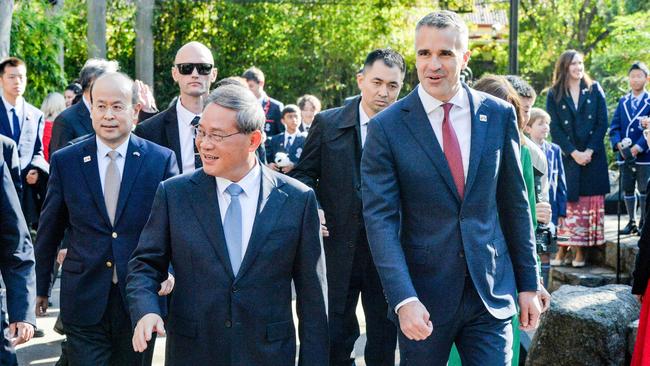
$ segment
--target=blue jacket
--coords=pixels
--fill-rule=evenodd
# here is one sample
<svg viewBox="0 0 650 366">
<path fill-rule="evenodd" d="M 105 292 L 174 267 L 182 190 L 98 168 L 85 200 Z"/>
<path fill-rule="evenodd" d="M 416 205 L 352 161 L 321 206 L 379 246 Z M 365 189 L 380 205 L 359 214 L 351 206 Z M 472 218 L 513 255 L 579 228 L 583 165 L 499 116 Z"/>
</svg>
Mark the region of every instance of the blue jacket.
<svg viewBox="0 0 650 366">
<path fill-rule="evenodd" d="M 369 244 L 390 308 L 410 297 L 418 297 L 429 311 L 434 328 L 453 320 L 464 293 L 466 274 L 470 275 L 475 288 L 490 314 L 499 319 L 508 319 L 516 313 L 516 291 L 537 291 L 539 282 L 537 271 L 533 227 L 520 160 L 519 134 L 513 107 L 502 100 L 463 86 L 469 96 L 471 121 L 471 147 L 464 199 L 460 199 L 444 154 L 436 138 L 416 89 L 406 97 L 375 116 L 370 122 L 361 162 L 363 210 Z"/>
<path fill-rule="evenodd" d="M 284 106 L 281 102 L 267 96 L 266 95 L 262 102 L 262 105 L 265 115 L 266 120 L 264 130 L 267 136 L 271 136 L 276 135 L 284 131 L 285 128 L 281 121 L 281 113 Z"/>
<path fill-rule="evenodd" d="M 648 150 L 648 144 L 643 135 L 643 128 L 640 123 L 641 118 L 650 116 L 650 96 L 648 92 L 644 92 L 642 96 L 636 111 L 632 109 L 632 101 L 633 97 L 631 92 L 620 98 L 612 119 L 609 134 L 612 147 L 617 156 L 618 164 L 622 163 L 622 159 L 616 146 L 620 142 L 626 137 L 631 139 L 633 144 L 638 145 L 643 150 L 636 158 L 636 163 L 644 165 L 650 164 L 650 153 Z"/>
<path fill-rule="evenodd" d="M 174 152 L 131 134 L 128 147 L 115 217 L 115 224 L 111 225 L 105 206 L 97 161 L 97 143 L 95 138 L 88 138 L 74 145 L 62 149 L 53 154 L 51 160 L 51 174 L 36 241 L 37 275 L 37 295 L 47 297 L 51 274 L 58 247 L 66 231 L 68 253 L 62 266 L 61 287 L 61 318 L 63 322 L 83 326 L 97 324 L 105 312 L 112 283 L 113 266 L 116 266 L 119 289 L 126 301 L 125 287 L 128 261 L 139 240 L 140 234 L 148 218 L 156 190 L 160 182 L 178 173 Z"/>
<path fill-rule="evenodd" d="M 566 217 L 567 196 L 566 195 L 566 180 L 560 147 L 556 144 L 544 141 L 541 147 L 545 154 L 547 159 L 548 167 L 549 193 L 549 200 L 552 210 L 552 222 L 557 225 L 559 217 Z"/>
<path fill-rule="evenodd" d="M 274 136 L 271 136 L 267 143 L 266 154 L 266 159 L 268 163 L 272 163 L 274 161 L 276 153 L 281 152 L 287 153 L 291 161 L 295 164 L 297 164 L 302 154 L 305 141 L 307 136 L 306 132 L 297 131 L 294 141 L 292 141 L 289 151 L 286 150 L 284 146 L 285 134 L 284 132 Z"/>
</svg>

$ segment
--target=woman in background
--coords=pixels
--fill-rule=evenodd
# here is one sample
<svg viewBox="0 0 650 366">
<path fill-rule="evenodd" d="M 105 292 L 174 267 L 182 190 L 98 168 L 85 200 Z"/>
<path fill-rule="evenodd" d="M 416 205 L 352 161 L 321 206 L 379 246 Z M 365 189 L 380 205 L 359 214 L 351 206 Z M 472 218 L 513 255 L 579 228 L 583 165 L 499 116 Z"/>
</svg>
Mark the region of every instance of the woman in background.
<svg viewBox="0 0 650 366">
<path fill-rule="evenodd" d="M 42 104 L 40 109 L 44 114 L 44 120 L 45 120 L 43 136 L 42 140 L 43 144 L 44 157 L 49 163 L 49 145 L 52 133 L 53 120 L 66 108 L 66 100 L 64 96 L 57 92 L 52 92 L 47 95 Z"/>
<path fill-rule="evenodd" d="M 321 103 L 319 99 L 313 95 L 305 94 L 298 99 L 297 104 L 301 110 L 302 122 L 300 128 L 300 130 L 308 133 L 316 114 L 320 112 L 321 108 Z"/>
</svg>

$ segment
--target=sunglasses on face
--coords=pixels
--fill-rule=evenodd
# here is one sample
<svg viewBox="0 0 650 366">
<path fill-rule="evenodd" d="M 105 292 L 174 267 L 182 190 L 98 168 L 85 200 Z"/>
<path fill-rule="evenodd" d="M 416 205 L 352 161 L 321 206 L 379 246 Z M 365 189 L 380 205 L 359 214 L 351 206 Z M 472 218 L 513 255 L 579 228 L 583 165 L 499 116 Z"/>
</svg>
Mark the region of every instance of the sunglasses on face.
<svg viewBox="0 0 650 366">
<path fill-rule="evenodd" d="M 199 75 L 209 75 L 212 70 L 213 65 L 208 63 L 181 63 L 175 65 L 181 75 L 191 75 L 194 69 L 196 69 Z"/>
</svg>

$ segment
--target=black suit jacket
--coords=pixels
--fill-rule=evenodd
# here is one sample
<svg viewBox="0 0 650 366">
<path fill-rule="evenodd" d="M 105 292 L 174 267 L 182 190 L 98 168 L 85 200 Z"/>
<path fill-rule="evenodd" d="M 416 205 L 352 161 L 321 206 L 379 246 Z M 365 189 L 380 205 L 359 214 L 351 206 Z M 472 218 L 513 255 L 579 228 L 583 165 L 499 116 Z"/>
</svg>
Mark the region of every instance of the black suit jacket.
<svg viewBox="0 0 650 366">
<path fill-rule="evenodd" d="M 10 172 L 11 177 L 13 182 L 15 186 L 18 197 L 21 197 L 22 190 L 21 173 L 20 165 L 17 148 L 15 142 L 10 138 L 0 134 L 0 148 L 2 152 L 2 155 Z"/>
<path fill-rule="evenodd" d="M 79 137 L 90 134 L 94 134 L 90 114 L 82 99 L 59 114 L 53 123 L 52 134 L 49 146 L 49 151 L 50 157 L 55 152 L 64 147 L 72 140 Z"/>
<path fill-rule="evenodd" d="M 166 110 L 138 124 L 134 130 L 134 134 L 157 144 L 168 148 L 174 151 L 178 163 L 179 173 L 183 173 L 182 168 L 183 168 L 177 116 L 176 107 L 175 103 Z"/>
<path fill-rule="evenodd" d="M 330 311 L 343 313 L 346 302 L 355 249 L 359 242 L 367 244 L 363 230 L 362 206 L 360 189 L 361 181 L 360 176 L 361 144 L 358 108 L 361 98 L 357 97 L 347 102 L 344 106 L 317 113 L 308 135 L 299 162 L 289 175 L 315 189 L 320 206 L 324 210 L 330 235 L 324 238 L 325 258 L 326 256 Z"/>
</svg>

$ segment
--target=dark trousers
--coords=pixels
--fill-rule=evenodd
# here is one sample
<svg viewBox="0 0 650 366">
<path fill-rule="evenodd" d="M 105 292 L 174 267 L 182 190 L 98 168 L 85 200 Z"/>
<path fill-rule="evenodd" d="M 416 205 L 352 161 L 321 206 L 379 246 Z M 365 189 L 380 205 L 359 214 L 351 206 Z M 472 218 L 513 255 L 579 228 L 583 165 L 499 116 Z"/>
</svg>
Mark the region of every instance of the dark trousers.
<svg viewBox="0 0 650 366">
<path fill-rule="evenodd" d="M 363 241 L 356 246 L 347 298 L 343 314 L 330 312 L 329 317 L 330 339 L 330 366 L 355 365 L 354 361 L 351 357 L 355 342 L 360 335 L 359 326 L 356 314 L 356 309 L 360 294 L 366 322 L 366 333 L 367 339 L 364 354 L 365 363 L 369 366 L 395 366 L 396 332 L 396 327 L 387 317 L 388 306 L 385 298 L 378 274 L 371 256 L 367 242 Z"/>
<path fill-rule="evenodd" d="M 9 324 L 7 318 L 5 303 L 5 293 L 4 289 L 0 289 L 0 334 L 2 337 L 2 341 L 0 345 L 0 366 L 17 366 L 17 360 L 14 349 L 11 345 L 9 337 Z"/>
<path fill-rule="evenodd" d="M 151 342 L 146 352 L 142 354 L 133 351 L 132 340 L 133 333 L 130 318 L 127 312 L 117 285 L 112 285 L 106 310 L 101 320 L 98 324 L 87 326 L 80 326 L 68 323 L 63 323 L 67 338 L 67 357 L 69 366 L 84 366 L 88 365 L 101 366 L 132 366 L 151 365 L 154 342 Z"/>
<path fill-rule="evenodd" d="M 422 341 L 412 341 L 405 337 L 403 333 L 399 332 L 400 356 L 401 366 L 446 366 L 448 361 L 452 344 L 455 343 L 461 359 L 462 365 L 476 366 L 483 365 L 510 365 L 512 357 L 513 332 L 510 318 L 503 320 L 495 318 L 489 313 L 475 289 L 469 275 L 466 279 L 464 292 L 460 304 L 452 321 L 441 325 L 434 325 L 432 334 L 426 339 Z"/>
</svg>

